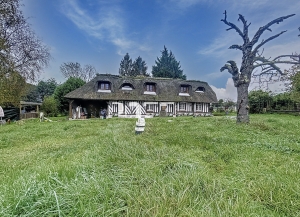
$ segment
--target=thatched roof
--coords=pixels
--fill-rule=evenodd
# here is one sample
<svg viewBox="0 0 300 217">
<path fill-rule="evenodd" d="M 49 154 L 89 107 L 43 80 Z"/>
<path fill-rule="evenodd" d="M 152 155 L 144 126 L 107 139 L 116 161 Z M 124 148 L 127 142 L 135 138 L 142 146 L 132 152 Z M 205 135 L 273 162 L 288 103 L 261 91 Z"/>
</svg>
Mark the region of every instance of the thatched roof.
<svg viewBox="0 0 300 217">
<path fill-rule="evenodd" d="M 65 98 L 72 99 L 95 100 L 110 100 L 115 101 L 119 100 L 142 101 L 150 101 L 173 102 L 203 102 L 210 103 L 217 102 L 216 94 L 212 89 L 207 83 L 207 82 L 191 80 L 172 79 L 166 78 L 138 77 L 124 77 L 116 75 L 104 74 L 100 74 L 92 80 L 81 87 L 65 95 Z M 100 81 L 105 81 L 111 83 L 111 93 L 102 92 L 98 92 L 98 85 Z M 152 95 L 144 94 L 144 87 L 146 83 L 154 83 L 156 87 L 156 95 Z M 179 96 L 181 85 L 189 86 L 189 96 Z M 122 85 L 126 83 L 132 85 L 133 89 L 131 90 L 122 90 Z M 195 91 L 199 88 L 204 88 L 204 92 Z"/>
</svg>

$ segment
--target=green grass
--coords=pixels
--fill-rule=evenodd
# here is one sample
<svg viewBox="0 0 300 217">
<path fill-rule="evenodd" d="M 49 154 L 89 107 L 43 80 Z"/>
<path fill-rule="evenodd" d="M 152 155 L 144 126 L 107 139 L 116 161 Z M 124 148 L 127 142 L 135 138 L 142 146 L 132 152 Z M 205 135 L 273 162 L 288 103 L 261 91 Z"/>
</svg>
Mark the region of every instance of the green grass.
<svg viewBox="0 0 300 217">
<path fill-rule="evenodd" d="M 187 117 L 146 119 L 145 133 L 136 136 L 134 129 L 136 119 L 123 119 L 117 118 L 102 120 L 67 121 L 63 118 L 56 118 L 56 122 L 45 122 L 41 123 L 37 120 L 29 120 L 0 127 L 0 216 L 208 216 L 300 216 L 300 118 L 286 115 L 251 115 L 251 125 L 236 125 L 235 120 L 225 117 Z"/>
</svg>

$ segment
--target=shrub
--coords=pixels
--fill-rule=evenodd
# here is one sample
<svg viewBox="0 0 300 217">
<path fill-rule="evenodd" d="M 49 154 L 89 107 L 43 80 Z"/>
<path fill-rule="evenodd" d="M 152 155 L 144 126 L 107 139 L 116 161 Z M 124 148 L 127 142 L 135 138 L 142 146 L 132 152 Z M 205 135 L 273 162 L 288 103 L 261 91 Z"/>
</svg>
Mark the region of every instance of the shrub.
<svg viewBox="0 0 300 217">
<path fill-rule="evenodd" d="M 45 96 L 43 103 L 41 107 L 41 110 L 46 114 L 44 115 L 51 116 L 57 116 L 58 114 L 58 104 L 54 97 L 55 96 Z"/>
</svg>

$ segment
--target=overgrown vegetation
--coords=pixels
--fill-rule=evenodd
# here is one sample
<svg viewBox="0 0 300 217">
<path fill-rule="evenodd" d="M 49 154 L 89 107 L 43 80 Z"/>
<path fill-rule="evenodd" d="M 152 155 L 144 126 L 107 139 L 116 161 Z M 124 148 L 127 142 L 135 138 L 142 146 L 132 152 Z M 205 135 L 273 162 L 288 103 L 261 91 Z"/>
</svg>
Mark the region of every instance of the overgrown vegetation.
<svg viewBox="0 0 300 217">
<path fill-rule="evenodd" d="M 80 78 L 75 77 L 71 77 L 67 79 L 67 81 L 57 87 L 56 88 L 53 95 L 54 95 L 54 99 L 57 101 L 58 107 L 59 112 L 63 113 L 67 113 L 69 106 L 68 100 L 65 98 L 64 97 L 66 94 L 84 85 L 86 83 Z"/>
<path fill-rule="evenodd" d="M 45 114 L 46 115 L 49 117 L 57 116 L 59 113 L 58 108 L 58 104 L 54 97 L 55 96 L 46 96 L 44 99 L 43 103 L 41 107 L 41 109 Z"/>
<path fill-rule="evenodd" d="M 260 90 L 256 90 L 254 91 L 250 91 L 249 95 L 249 99 L 250 113 L 259 113 L 268 112 L 274 110 L 299 110 L 300 106 L 300 104 L 294 98 L 294 94 L 291 92 L 286 92 L 278 94 L 275 95 L 270 92 Z"/>
<path fill-rule="evenodd" d="M 55 118 L 56 122 L 38 122 L 38 120 L 28 120 L 0 127 L 0 216 L 300 216 L 300 208 L 300 159 L 299 118 L 293 116 L 253 115 L 249 125 L 236 125 L 235 120 L 226 117 L 198 118 L 188 117 L 147 119 L 145 131 L 142 135 L 135 135 L 134 128 L 136 119 L 122 119 L 118 118 L 102 120 L 68 121 L 64 118 Z"/>
</svg>

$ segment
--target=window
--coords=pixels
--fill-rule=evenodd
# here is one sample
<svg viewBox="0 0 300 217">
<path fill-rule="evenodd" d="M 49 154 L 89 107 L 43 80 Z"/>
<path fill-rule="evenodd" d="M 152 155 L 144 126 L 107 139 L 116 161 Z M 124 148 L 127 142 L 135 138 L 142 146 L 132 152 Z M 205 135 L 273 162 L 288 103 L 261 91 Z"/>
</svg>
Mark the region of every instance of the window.
<svg viewBox="0 0 300 217">
<path fill-rule="evenodd" d="M 98 89 L 103 90 L 110 90 L 111 88 L 110 87 L 110 83 L 108 82 L 99 82 L 99 84 Z"/>
<path fill-rule="evenodd" d="M 180 88 L 179 96 L 190 96 L 189 93 L 189 86 L 187 85 L 181 85 Z"/>
<path fill-rule="evenodd" d="M 111 86 L 110 82 L 104 81 L 100 81 L 98 84 L 98 92 L 111 92 Z"/>
<path fill-rule="evenodd" d="M 184 110 L 185 112 L 186 108 L 186 103 L 181 103 L 180 101 L 179 106 L 179 110 Z"/>
<path fill-rule="evenodd" d="M 182 93 L 188 93 L 189 91 L 189 87 L 187 86 L 181 86 L 180 91 Z"/>
<path fill-rule="evenodd" d="M 148 103 L 144 106 L 146 107 L 146 112 L 151 112 L 155 113 L 158 112 L 158 104 L 156 103 Z"/>
<path fill-rule="evenodd" d="M 155 107 L 155 104 L 147 104 L 146 106 L 146 110 L 149 111 L 154 111 Z"/>
<path fill-rule="evenodd" d="M 196 103 L 196 111 L 202 111 L 203 108 L 203 104 L 201 103 Z"/>
<path fill-rule="evenodd" d="M 156 95 L 156 84 L 154 83 L 145 83 L 144 90 L 144 94 L 155 95 Z"/>
<path fill-rule="evenodd" d="M 122 83 L 121 89 L 124 90 L 133 90 L 133 86 L 129 83 L 124 83 L 123 85 Z"/>
<path fill-rule="evenodd" d="M 155 85 L 153 84 L 146 84 L 146 91 L 151 92 L 155 92 Z"/>
<path fill-rule="evenodd" d="M 205 88 L 203 87 L 198 87 L 195 92 L 205 92 Z"/>
</svg>

